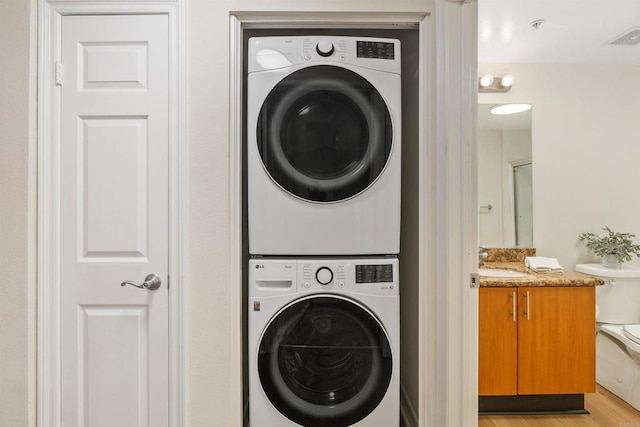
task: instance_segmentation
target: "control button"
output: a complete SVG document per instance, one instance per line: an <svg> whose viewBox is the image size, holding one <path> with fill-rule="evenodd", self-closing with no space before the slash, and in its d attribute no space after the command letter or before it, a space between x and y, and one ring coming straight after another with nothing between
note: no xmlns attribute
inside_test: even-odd
<svg viewBox="0 0 640 427"><path fill-rule="evenodd" d="M345 287L344 286L344 282L339 282L338 286L341 288Z"/></svg>
<svg viewBox="0 0 640 427"><path fill-rule="evenodd" d="M316 272L316 279L320 284L325 285L329 284L333 279L333 273L330 268L326 267L320 267Z"/></svg>
<svg viewBox="0 0 640 427"><path fill-rule="evenodd" d="M304 59L305 61L309 61L311 58L311 56L309 55L304 55Z"/></svg>
<svg viewBox="0 0 640 427"><path fill-rule="evenodd" d="M333 54L334 52L334 47L332 42L326 39L323 39L317 44L316 49L317 52L320 56L327 57Z"/></svg>
<svg viewBox="0 0 640 427"><path fill-rule="evenodd" d="M346 59L346 55L342 54L340 56L339 54L339 58L341 61L345 61Z"/></svg>
<svg viewBox="0 0 640 427"><path fill-rule="evenodd" d="M305 288L310 288L310 284L309 282L305 282L304 285Z"/></svg>

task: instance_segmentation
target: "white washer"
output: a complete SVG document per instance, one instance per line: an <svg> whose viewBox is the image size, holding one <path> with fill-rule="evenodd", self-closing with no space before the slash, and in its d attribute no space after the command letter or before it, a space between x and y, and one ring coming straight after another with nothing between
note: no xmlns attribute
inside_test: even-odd
<svg viewBox="0 0 640 427"><path fill-rule="evenodd" d="M401 84L400 41L393 39L353 37L297 36L250 38L248 43L247 112L247 143L249 252L256 255L383 255L399 253L400 230L401 132Z"/></svg>
<svg viewBox="0 0 640 427"><path fill-rule="evenodd" d="M399 360L400 354L398 260L394 258L372 259L258 259L249 261L248 353L249 363L249 397L251 427L329 426L399 427Z"/></svg>

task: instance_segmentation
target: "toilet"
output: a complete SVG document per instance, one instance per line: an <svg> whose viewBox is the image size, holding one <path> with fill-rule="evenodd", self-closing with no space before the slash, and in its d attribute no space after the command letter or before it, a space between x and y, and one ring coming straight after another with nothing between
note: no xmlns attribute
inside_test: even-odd
<svg viewBox="0 0 640 427"><path fill-rule="evenodd" d="M576 264L576 271L602 279L606 284L596 287L596 329L597 333L596 342L596 382L630 404L640 411L640 267L623 264L621 269L613 269L605 267L600 264Z"/></svg>

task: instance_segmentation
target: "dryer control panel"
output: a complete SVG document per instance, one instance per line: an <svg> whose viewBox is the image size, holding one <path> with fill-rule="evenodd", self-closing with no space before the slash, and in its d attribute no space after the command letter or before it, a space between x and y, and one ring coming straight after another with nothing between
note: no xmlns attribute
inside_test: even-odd
<svg viewBox="0 0 640 427"><path fill-rule="evenodd" d="M318 65L322 63L339 65L340 64L356 66L399 74L401 73L400 50L400 41L396 39L369 37L325 36L277 36L273 37L257 37L249 39L248 52L248 72L263 71L289 67L300 64Z"/></svg>

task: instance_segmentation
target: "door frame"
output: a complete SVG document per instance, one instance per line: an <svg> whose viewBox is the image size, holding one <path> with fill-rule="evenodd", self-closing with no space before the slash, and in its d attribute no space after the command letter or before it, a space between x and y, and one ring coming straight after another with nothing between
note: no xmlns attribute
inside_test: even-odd
<svg viewBox="0 0 640 427"><path fill-rule="evenodd" d="M56 63L60 62L62 17L69 15L160 14L168 16L169 24L169 258L169 400L169 426L176 427L185 425L185 331L184 312L186 274L184 256L185 167L184 140L184 27L184 2L178 0L160 3L135 1L113 4L88 0L71 3L58 0L38 0L38 221L37 254L38 258L37 385L37 417L39 425L50 427L61 427L60 410L60 349L59 298L60 294L59 261L59 172L60 128L59 124L60 88L56 83Z"/></svg>
<svg viewBox="0 0 640 427"><path fill-rule="evenodd" d="M477 273L477 163L476 140L477 105L477 4L472 0L433 0L431 11L405 13L309 12L231 11L230 16L229 124L230 216L230 276L232 306L237 320L242 318L242 253L243 243L242 220L242 114L243 30L248 28L361 27L399 28L408 25L418 27L421 55L419 69L419 115L424 118L419 127L419 172L419 248L421 261L419 267L420 304L419 323L419 392L417 408L405 407L407 427L446 426L472 427L477 425L477 343L478 289L470 289L470 273ZM242 359L231 360L237 380L232 389L240 409L242 402ZM243 347L241 322L235 322L232 333L232 348L240 353ZM242 425L242 410L237 410L237 425Z"/></svg>

